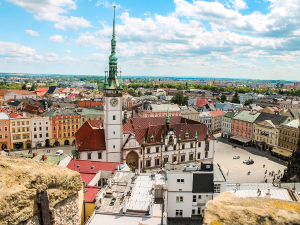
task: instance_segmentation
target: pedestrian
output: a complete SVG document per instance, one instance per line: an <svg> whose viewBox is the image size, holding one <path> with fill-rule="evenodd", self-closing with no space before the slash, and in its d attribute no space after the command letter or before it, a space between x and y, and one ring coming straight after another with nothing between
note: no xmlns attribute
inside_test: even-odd
<svg viewBox="0 0 300 225"><path fill-rule="evenodd" d="M266 169L265 174L267 174L267 170Z"/></svg>
<svg viewBox="0 0 300 225"><path fill-rule="evenodd" d="M264 179L266 179L266 175L265 174Z"/></svg>
<svg viewBox="0 0 300 225"><path fill-rule="evenodd" d="M249 158L250 160L250 155Z"/></svg>
<svg viewBox="0 0 300 225"><path fill-rule="evenodd" d="M265 168L265 165L263 165L263 168Z"/></svg>

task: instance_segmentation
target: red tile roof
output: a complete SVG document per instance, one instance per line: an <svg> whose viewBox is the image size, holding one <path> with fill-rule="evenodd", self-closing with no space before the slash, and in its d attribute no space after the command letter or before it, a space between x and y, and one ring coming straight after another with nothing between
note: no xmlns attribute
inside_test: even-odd
<svg viewBox="0 0 300 225"><path fill-rule="evenodd" d="M49 88L39 88L34 91L36 92L45 92L46 91L47 92Z"/></svg>
<svg viewBox="0 0 300 225"><path fill-rule="evenodd" d="M97 194L101 189L100 187L89 187L87 188L86 186L85 191L84 198L84 202L89 203L94 203L96 201L95 197Z"/></svg>
<svg viewBox="0 0 300 225"><path fill-rule="evenodd" d="M72 159L69 163L67 167L69 169L82 173L82 172L87 173L96 173L100 171L109 171L114 172L116 168L116 167L121 165L121 163L111 162L90 161L84 160L76 160Z"/></svg>
<svg viewBox="0 0 300 225"><path fill-rule="evenodd" d="M220 110L216 110L218 111L209 111L213 118L214 117L218 117L224 115L225 113Z"/></svg>
<svg viewBox="0 0 300 225"><path fill-rule="evenodd" d="M196 107L202 107L208 104L209 102L208 103L207 99L202 99L204 98L200 99L197 99L196 103Z"/></svg>
<svg viewBox="0 0 300 225"><path fill-rule="evenodd" d="M105 142L104 130L100 128L100 123L99 119L98 121L92 120L94 121L86 121L75 134L75 138L77 146L78 151L91 150L104 150L106 149ZM97 121L99 126L95 126L95 123L97 123Z"/></svg>
<svg viewBox="0 0 300 225"><path fill-rule="evenodd" d="M11 112L9 115L10 118L22 118L24 117L14 112Z"/></svg>
<svg viewBox="0 0 300 225"><path fill-rule="evenodd" d="M80 173L81 178L84 183L85 181L85 185L88 185L95 176L97 173Z"/></svg>

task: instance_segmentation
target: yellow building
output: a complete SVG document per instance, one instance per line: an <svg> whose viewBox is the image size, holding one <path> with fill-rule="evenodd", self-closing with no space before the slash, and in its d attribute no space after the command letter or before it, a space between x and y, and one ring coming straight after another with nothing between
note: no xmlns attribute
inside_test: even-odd
<svg viewBox="0 0 300 225"><path fill-rule="evenodd" d="M31 118L11 118L10 121L10 127L11 145L11 149L15 150L18 149L31 149L32 145L31 140Z"/></svg>
<svg viewBox="0 0 300 225"><path fill-rule="evenodd" d="M77 113L75 108L62 108L58 109L54 108L49 112L44 115L44 117L49 117L50 129L50 139L45 140L47 141L46 145L55 146L67 145L71 145L75 144L75 138L74 136L76 132L80 127L80 115Z"/></svg>
<svg viewBox="0 0 300 225"><path fill-rule="evenodd" d="M278 143L279 131L278 127L273 124L271 120L267 120L263 121L256 123L253 124L253 132L254 130L253 140L257 146L264 150L270 150L270 151L276 147L277 147Z"/></svg>

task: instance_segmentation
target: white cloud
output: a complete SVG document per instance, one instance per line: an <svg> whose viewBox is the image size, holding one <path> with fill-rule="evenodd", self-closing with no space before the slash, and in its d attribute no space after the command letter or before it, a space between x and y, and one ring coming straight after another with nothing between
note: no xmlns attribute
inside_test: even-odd
<svg viewBox="0 0 300 225"><path fill-rule="evenodd" d="M63 13L68 13L69 10L73 10L77 8L75 1L71 0L29 0L31 1L25 0L6 0L12 3L23 8L28 12L35 13L34 17L38 20L44 20L56 22L55 26L57 29L61 29L66 30L67 26L68 27L75 29L75 30L79 28L91 27L91 23L82 17L74 17L72 16L70 17L59 15Z"/></svg>
<svg viewBox="0 0 300 225"><path fill-rule="evenodd" d="M39 36L41 35L37 32L32 30L25 30L26 33L32 36Z"/></svg>
<svg viewBox="0 0 300 225"><path fill-rule="evenodd" d="M63 37L60 35L55 35L50 37L49 36L49 41L63 43L64 41Z"/></svg>
<svg viewBox="0 0 300 225"><path fill-rule="evenodd" d="M66 54L67 53L71 54L72 52L70 50L66 50Z"/></svg>
<svg viewBox="0 0 300 225"><path fill-rule="evenodd" d="M242 0L234 0L233 4L235 9L235 11L239 11L239 10L248 8L246 3Z"/></svg>

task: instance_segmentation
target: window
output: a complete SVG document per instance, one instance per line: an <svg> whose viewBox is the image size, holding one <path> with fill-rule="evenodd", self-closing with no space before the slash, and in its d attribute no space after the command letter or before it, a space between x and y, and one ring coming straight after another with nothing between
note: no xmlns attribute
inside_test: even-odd
<svg viewBox="0 0 300 225"><path fill-rule="evenodd" d="M42 138L42 134L39 134L39 138Z"/></svg>
<svg viewBox="0 0 300 225"><path fill-rule="evenodd" d="M53 127L53 131L54 130L57 128Z"/></svg>
<svg viewBox="0 0 300 225"><path fill-rule="evenodd" d="M177 179L177 183L184 183L184 179Z"/></svg>
<svg viewBox="0 0 300 225"><path fill-rule="evenodd" d="M173 156L173 158L172 162L173 162L177 161L177 157L175 156Z"/></svg>
<svg viewBox="0 0 300 225"><path fill-rule="evenodd" d="M88 159L91 159L91 153L88 153L88 157L87 155Z"/></svg>
<svg viewBox="0 0 300 225"><path fill-rule="evenodd" d="M159 152L159 147L156 147L156 152Z"/></svg>
<svg viewBox="0 0 300 225"><path fill-rule="evenodd" d="M34 127L34 131L36 131L36 127Z"/></svg>
<svg viewBox="0 0 300 225"><path fill-rule="evenodd" d="M37 137L36 133L34 136L35 140Z"/></svg>
<svg viewBox="0 0 300 225"><path fill-rule="evenodd" d="M12 126L15 126L15 122L14 123L13 121Z"/></svg>
<svg viewBox="0 0 300 225"><path fill-rule="evenodd" d="M201 155L201 153L198 153L197 155L197 159L200 159Z"/></svg>
<svg viewBox="0 0 300 225"><path fill-rule="evenodd" d="M164 159L164 163L167 163L168 161L168 157L165 157Z"/></svg>
<svg viewBox="0 0 300 225"><path fill-rule="evenodd" d="M113 134L115 134L115 131L113 131Z"/></svg>
<svg viewBox="0 0 300 225"><path fill-rule="evenodd" d="M26 125L29 125L29 121L26 121Z"/></svg>
<svg viewBox="0 0 300 225"><path fill-rule="evenodd" d="M150 167L151 165L151 160L146 160L146 167Z"/></svg>
<svg viewBox="0 0 300 225"><path fill-rule="evenodd" d="M214 184L214 193L220 193L220 190L221 184Z"/></svg>
<svg viewBox="0 0 300 225"><path fill-rule="evenodd" d="M159 159L155 159L155 165L158 166L159 164Z"/></svg>
<svg viewBox="0 0 300 225"><path fill-rule="evenodd" d="M46 137L48 137L48 133L46 133Z"/></svg>
<svg viewBox="0 0 300 225"><path fill-rule="evenodd" d="M102 153L100 152L98 152L98 159L102 159Z"/></svg>
<svg viewBox="0 0 300 225"><path fill-rule="evenodd" d="M191 147L189 148L193 148L193 143L190 144Z"/></svg>
<svg viewBox="0 0 300 225"><path fill-rule="evenodd" d="M185 160L185 155L181 155L181 162L184 162Z"/></svg>
<svg viewBox="0 0 300 225"><path fill-rule="evenodd" d="M0 135L0 139L2 139L2 135Z"/></svg>
<svg viewBox="0 0 300 225"><path fill-rule="evenodd" d="M201 147L201 142L199 142L198 145L198 147Z"/></svg>
<svg viewBox="0 0 300 225"><path fill-rule="evenodd" d="M113 145L113 148L115 148L115 145Z"/></svg>
<svg viewBox="0 0 300 225"><path fill-rule="evenodd" d="M193 159L193 154L189 154L189 160L192 161Z"/></svg>
<svg viewBox="0 0 300 225"><path fill-rule="evenodd" d="M147 148L147 154L150 154L150 148Z"/></svg>
<svg viewBox="0 0 300 225"><path fill-rule="evenodd" d="M114 114L113 116L113 120L116 120L116 116Z"/></svg>
<svg viewBox="0 0 300 225"><path fill-rule="evenodd" d="M48 127L46 127L46 131L48 131Z"/></svg>
<svg viewBox="0 0 300 225"><path fill-rule="evenodd" d="M78 128L78 125L76 125L76 128Z"/></svg>
<svg viewBox="0 0 300 225"><path fill-rule="evenodd" d="M22 125L25 125L25 122L22 122Z"/></svg>
<svg viewBox="0 0 300 225"><path fill-rule="evenodd" d="M198 195L198 199L201 199L201 195Z"/></svg>
<svg viewBox="0 0 300 225"><path fill-rule="evenodd" d="M183 213L183 210L176 210L176 216L178 217L182 217Z"/></svg>
<svg viewBox="0 0 300 225"><path fill-rule="evenodd" d="M66 129L64 125L63 127L64 131Z"/></svg>
<svg viewBox="0 0 300 225"><path fill-rule="evenodd" d="M183 143L182 145L182 149L185 149L185 145Z"/></svg>
<svg viewBox="0 0 300 225"><path fill-rule="evenodd" d="M192 215L195 215L195 209L192 209Z"/></svg>
<svg viewBox="0 0 300 225"><path fill-rule="evenodd" d="M173 148L173 150L176 150L176 145L174 145Z"/></svg>
<svg viewBox="0 0 300 225"><path fill-rule="evenodd" d="M168 151L168 147L165 147L165 151Z"/></svg>
<svg viewBox="0 0 300 225"><path fill-rule="evenodd" d="M8 138L8 134L5 134L5 138Z"/></svg>
<svg viewBox="0 0 300 225"><path fill-rule="evenodd" d="M197 200L197 196L195 195L193 195L193 202L196 202Z"/></svg>
<svg viewBox="0 0 300 225"><path fill-rule="evenodd" d="M176 198L176 202L183 202L183 196L177 196Z"/></svg>

